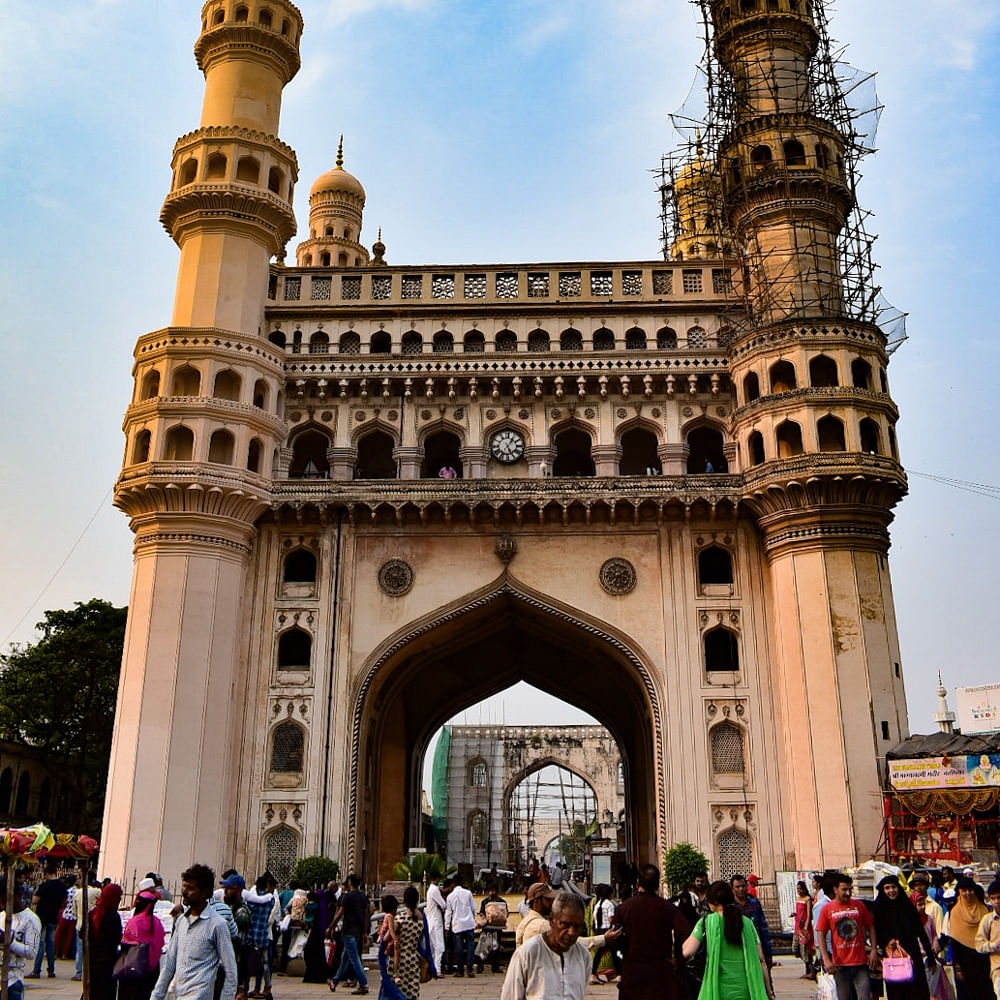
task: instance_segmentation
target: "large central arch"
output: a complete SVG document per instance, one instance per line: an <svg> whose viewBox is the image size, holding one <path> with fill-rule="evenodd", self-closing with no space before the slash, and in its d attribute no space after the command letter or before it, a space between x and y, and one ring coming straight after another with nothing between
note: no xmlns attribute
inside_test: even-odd
<svg viewBox="0 0 1000 1000"><path fill-rule="evenodd" d="M663 786L663 717L660 691L649 661L621 631L534 591L504 572L495 582L402 628L382 643L365 662L355 689L351 765L346 798L347 856L368 881L387 878L392 866L411 845L419 843L422 762L432 735L454 714L523 680L589 713L607 727L618 743L625 767L626 849L633 859L655 858L665 839L665 790Z"/></svg>

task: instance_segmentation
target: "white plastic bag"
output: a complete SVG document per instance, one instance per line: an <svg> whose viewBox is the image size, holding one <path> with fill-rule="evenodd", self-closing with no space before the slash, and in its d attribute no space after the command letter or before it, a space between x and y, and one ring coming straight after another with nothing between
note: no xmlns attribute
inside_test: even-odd
<svg viewBox="0 0 1000 1000"><path fill-rule="evenodd" d="M833 975L825 972L820 972L817 978L817 985L816 1000L838 1000L838 996L835 979Z"/></svg>

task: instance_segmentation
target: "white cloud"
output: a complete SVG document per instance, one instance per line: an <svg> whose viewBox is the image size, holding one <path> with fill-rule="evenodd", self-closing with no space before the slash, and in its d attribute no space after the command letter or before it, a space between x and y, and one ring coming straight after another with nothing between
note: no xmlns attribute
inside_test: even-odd
<svg viewBox="0 0 1000 1000"><path fill-rule="evenodd" d="M532 53L536 52L543 47L551 40L564 33L571 25L571 19L563 12L559 11L554 13L531 26L521 35L521 44L528 51Z"/></svg>

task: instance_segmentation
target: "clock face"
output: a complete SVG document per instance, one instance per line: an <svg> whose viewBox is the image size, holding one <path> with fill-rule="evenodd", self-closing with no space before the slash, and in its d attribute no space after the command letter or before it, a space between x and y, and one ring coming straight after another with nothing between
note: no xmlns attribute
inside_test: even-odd
<svg viewBox="0 0 1000 1000"><path fill-rule="evenodd" d="M525 448L524 441L520 434L510 428L499 430L492 438L490 448L492 456L500 462L508 464L516 462L523 457Z"/></svg>

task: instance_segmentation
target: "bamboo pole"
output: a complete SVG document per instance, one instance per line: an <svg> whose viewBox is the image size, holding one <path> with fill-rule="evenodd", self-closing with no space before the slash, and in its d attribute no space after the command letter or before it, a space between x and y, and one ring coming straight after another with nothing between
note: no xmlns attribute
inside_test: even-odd
<svg viewBox="0 0 1000 1000"><path fill-rule="evenodd" d="M6 882L6 896L4 932L2 951L2 963L0 963L0 997L4 1000L8 1000L8 979L10 964L10 946L13 936L12 930L14 910L14 899L16 891L15 880L15 862L13 858L8 856L5 860L4 871Z"/></svg>

